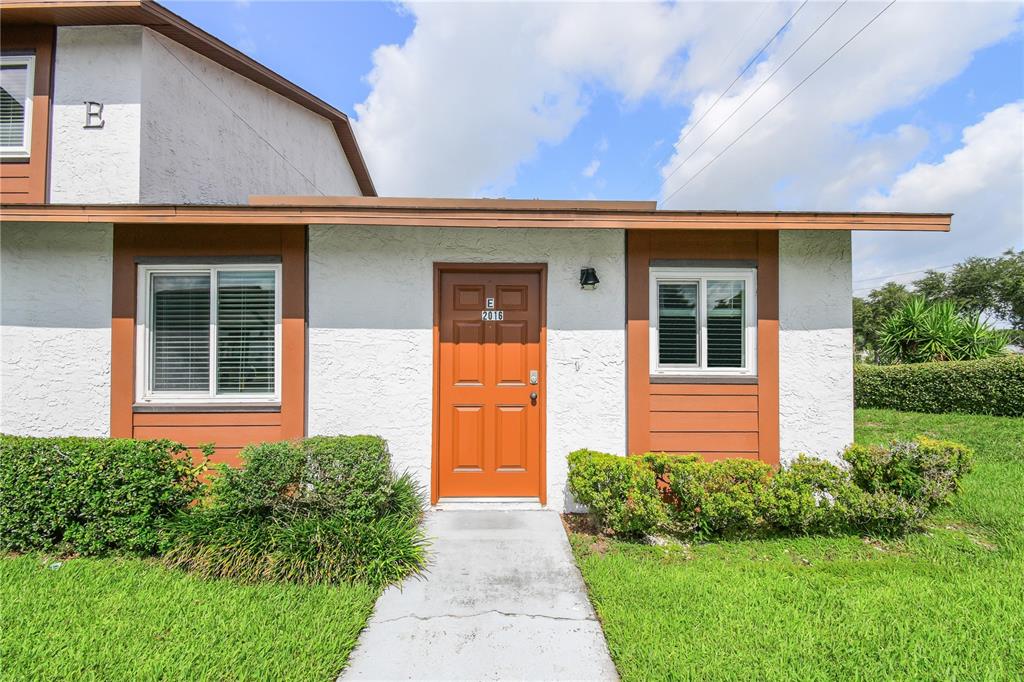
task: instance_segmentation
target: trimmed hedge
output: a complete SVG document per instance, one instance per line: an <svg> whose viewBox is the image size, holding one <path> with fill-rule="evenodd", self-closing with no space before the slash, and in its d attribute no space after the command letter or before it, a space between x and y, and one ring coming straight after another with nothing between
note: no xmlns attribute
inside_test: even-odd
<svg viewBox="0 0 1024 682"><path fill-rule="evenodd" d="M909 442L894 442L886 446L851 446L843 454L847 469L823 460L802 456L773 474L771 466L755 460L735 459L707 462L694 455L679 456L651 453L643 456L620 457L584 449L569 454L569 489L577 500L588 508L601 530L628 537L640 537L660 531L689 538L740 537L769 533L822 534L853 532L885 536L902 535L916 527L926 514L948 501L960 488L960 480L971 470L972 452L960 444L921 437Z"/></svg>
<svg viewBox="0 0 1024 682"><path fill-rule="evenodd" d="M1 436L0 441L0 549L8 551L38 551L95 555L116 552L141 555L157 551L162 521L185 509L193 502L200 486L198 476L202 467L194 467L183 445L169 441L92 438L48 438Z"/></svg>
<svg viewBox="0 0 1024 682"><path fill-rule="evenodd" d="M857 365L853 376L856 407L887 409L931 413L954 412L1019 417L1024 415L1024 356L1013 355L980 360L956 362L936 362L894 365Z"/></svg>

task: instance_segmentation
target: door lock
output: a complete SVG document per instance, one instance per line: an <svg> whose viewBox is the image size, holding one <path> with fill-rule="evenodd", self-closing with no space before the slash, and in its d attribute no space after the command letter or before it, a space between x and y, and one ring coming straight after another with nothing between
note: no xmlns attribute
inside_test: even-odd
<svg viewBox="0 0 1024 682"><path fill-rule="evenodd" d="M531 392L529 397L530 397L531 404L535 405L537 401L538 397L538 396L537 392Z"/></svg>
<svg viewBox="0 0 1024 682"><path fill-rule="evenodd" d="M538 370L530 370L529 375L529 385L537 385L539 381L539 374Z"/></svg>

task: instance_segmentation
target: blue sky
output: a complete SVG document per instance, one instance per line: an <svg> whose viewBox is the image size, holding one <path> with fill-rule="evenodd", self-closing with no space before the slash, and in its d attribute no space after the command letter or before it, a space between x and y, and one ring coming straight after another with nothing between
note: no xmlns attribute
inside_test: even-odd
<svg viewBox="0 0 1024 682"><path fill-rule="evenodd" d="M855 287L876 284L880 276L952 263L968 255L989 255L1024 244L1022 181L1024 62L1020 4L899 3L891 8L872 3L672 4L428 4L251 1L247 2L165 2L168 7L351 115L379 190L388 194L624 199L659 199L669 208L952 211L957 214L952 235L868 235L855 241ZM728 150L722 149L864 24L863 33ZM767 42L768 47L713 109L707 108ZM708 135L760 84L762 88L715 134ZM792 16L784 31L773 41L767 40ZM772 79L764 78L792 54Z"/></svg>

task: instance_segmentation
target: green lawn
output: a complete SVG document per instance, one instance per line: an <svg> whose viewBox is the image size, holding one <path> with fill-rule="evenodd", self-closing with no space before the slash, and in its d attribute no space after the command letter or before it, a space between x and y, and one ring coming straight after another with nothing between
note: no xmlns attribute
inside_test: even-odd
<svg viewBox="0 0 1024 682"><path fill-rule="evenodd" d="M378 591L369 587L307 587L291 585L243 586L225 581L206 581L144 561L109 559L72 559L56 567L36 555L0 559L0 680L237 680L335 680L372 610Z"/></svg>
<svg viewBox="0 0 1024 682"><path fill-rule="evenodd" d="M1024 419L955 415L925 415L875 410L857 411L857 440L866 443L921 433L960 441L977 449L976 466L955 504L929 520L927 530L898 542L879 542L858 537L804 538L725 542L689 547L649 547L572 534L572 545L623 680L712 679L866 679L1024 679Z"/></svg>

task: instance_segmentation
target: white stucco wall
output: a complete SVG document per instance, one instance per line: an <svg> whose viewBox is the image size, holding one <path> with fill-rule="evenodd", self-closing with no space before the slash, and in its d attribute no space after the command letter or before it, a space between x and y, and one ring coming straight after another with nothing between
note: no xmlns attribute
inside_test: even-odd
<svg viewBox="0 0 1024 682"><path fill-rule="evenodd" d="M328 120L291 101L146 28L142 36L142 74L141 201L145 203L221 203L244 204L252 194L357 195L361 194L334 128Z"/></svg>
<svg viewBox="0 0 1024 682"><path fill-rule="evenodd" d="M54 203L137 203L140 198L141 65L142 28L137 26L87 26L83 27L58 27L56 37L50 166L50 201ZM103 103L103 129L85 129L85 100Z"/></svg>
<svg viewBox="0 0 1024 682"><path fill-rule="evenodd" d="M0 432L23 435L108 435L110 420L110 357L111 349L112 225L2 223L0 227Z"/></svg>
<svg viewBox="0 0 1024 682"><path fill-rule="evenodd" d="M851 236L849 232L831 231L781 231L779 244L780 328L780 437L781 459L784 464L802 453L837 460L841 450L853 440L853 370Z"/></svg>
<svg viewBox="0 0 1024 682"><path fill-rule="evenodd" d="M309 343L308 430L311 435L369 433L386 437L398 468L411 471L427 486L430 479L432 424L433 346L433 262L544 262L548 264L547 317L547 487L549 507L565 508L566 454L583 446L623 455L625 448L625 265L623 232L616 230L500 230L409 228L354 228L311 225L309 239ZM602 282L595 291L582 291L578 283L580 267L595 266Z"/></svg>

